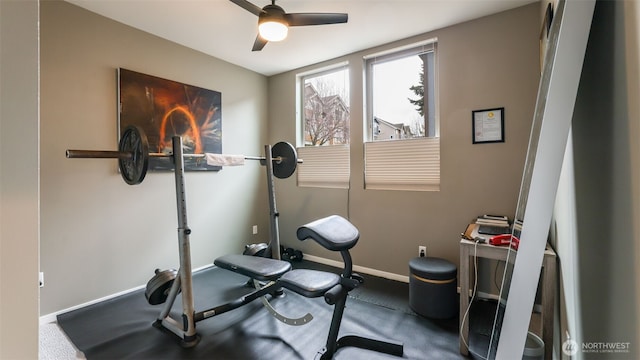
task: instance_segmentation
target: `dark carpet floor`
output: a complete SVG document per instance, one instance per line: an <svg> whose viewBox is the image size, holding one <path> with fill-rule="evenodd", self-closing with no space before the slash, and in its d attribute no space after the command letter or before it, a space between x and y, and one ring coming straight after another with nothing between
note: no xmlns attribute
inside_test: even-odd
<svg viewBox="0 0 640 360"><path fill-rule="evenodd" d="M325 303L323 298L309 299L287 291L284 297L272 299L272 304L278 311L290 317L298 317L310 312L315 318L304 326L292 326L281 323L267 312L259 300L240 308L197 323L197 330L202 339L198 345L189 349L182 348L174 336L152 326L162 306L149 306L141 290L58 316L58 322L74 344L89 359L221 359L225 360L274 359L312 359L325 344L333 308ZM365 285L351 292L344 315L340 334L349 333L404 342L404 359L465 359L459 352L458 319L435 321L418 316L408 306L408 284L365 275ZM246 284L247 278L229 271L213 267L194 274L193 282L196 312L236 299L251 290ZM398 359L398 357L355 348L345 348L338 351L334 358L355 360ZM304 261L293 266L335 271L339 270ZM475 343L482 347L485 335L471 333L472 351ZM179 296L173 307L174 319L180 315L181 305ZM477 319L472 313L472 322Z"/></svg>

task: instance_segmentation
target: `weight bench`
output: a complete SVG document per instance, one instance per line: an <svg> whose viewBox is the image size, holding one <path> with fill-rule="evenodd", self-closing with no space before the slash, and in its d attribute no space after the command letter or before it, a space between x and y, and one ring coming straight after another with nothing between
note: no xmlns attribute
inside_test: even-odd
<svg viewBox="0 0 640 360"><path fill-rule="evenodd" d="M272 281L276 280L286 273L291 270L291 264L285 261L262 257L236 254L229 254L220 257L214 260L214 264L219 267L224 269L229 270L259 281Z"/></svg>
<svg viewBox="0 0 640 360"><path fill-rule="evenodd" d="M285 261L257 256L234 254L228 254L220 257L214 260L214 264L223 269L231 271L246 276L250 278L248 285L256 287L256 290L232 302L213 310L218 312L231 310L249 303L260 297L265 308L278 320L286 324L295 326L304 325L310 322L314 318L311 314L307 313L299 317L290 317L280 313L272 306L264 295L278 296L282 295L283 291L281 286L276 282L280 277L291 270L291 264Z"/></svg>
<svg viewBox="0 0 640 360"><path fill-rule="evenodd" d="M330 305L335 305L326 345L317 353L316 358L322 360L331 359L338 349L349 346L381 352L402 357L403 353L403 344L353 335L344 336L338 339L338 335L347 298L349 292L363 283L364 279L359 275L352 272L352 261L349 251L357 242L359 238L359 231L347 220L337 215L333 215L328 217L316 220L297 229L297 238L302 241L311 238L327 249L333 251L339 251L344 261L344 268L341 276L328 272L304 269L296 269L286 272L276 281L277 285L309 298L324 296L326 302Z"/></svg>

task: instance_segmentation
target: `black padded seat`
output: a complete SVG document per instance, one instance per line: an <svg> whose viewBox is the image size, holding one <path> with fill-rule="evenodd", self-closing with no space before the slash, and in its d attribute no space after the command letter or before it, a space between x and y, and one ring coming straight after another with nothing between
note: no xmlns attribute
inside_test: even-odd
<svg viewBox="0 0 640 360"><path fill-rule="evenodd" d="M311 298L323 296L328 290L332 288L340 282L340 276L329 272L305 269L296 269L286 273L278 280L278 284L284 288L291 290L307 298Z"/></svg>
<svg viewBox="0 0 640 360"><path fill-rule="evenodd" d="M297 239L304 240L308 238L312 238L325 248L334 251L341 251L351 249L357 242L359 238L359 233L356 227L347 220L340 216L336 215L333 215L314 221L297 229Z"/></svg>
<svg viewBox="0 0 640 360"><path fill-rule="evenodd" d="M285 273L291 270L291 264L285 261L284 261L261 257L235 254L228 254L215 259L214 264L219 267L228 270L241 274L260 281L272 281L277 279Z"/></svg>

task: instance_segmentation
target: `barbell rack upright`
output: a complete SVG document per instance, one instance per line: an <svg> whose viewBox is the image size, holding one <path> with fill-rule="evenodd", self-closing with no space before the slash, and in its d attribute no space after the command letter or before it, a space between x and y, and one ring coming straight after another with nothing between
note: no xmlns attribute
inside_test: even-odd
<svg viewBox="0 0 640 360"><path fill-rule="evenodd" d="M168 299L155 324L169 330L181 338L183 346L188 347L195 346L199 341L195 326L195 307L193 293L190 248L190 243L189 236L192 232L188 226L186 204L186 199L184 179L184 160L181 137L176 136L172 137L174 170L176 193L176 202L178 218L178 232L180 267L176 281L172 285ZM182 305L183 309L182 320L182 324L170 317L169 313L180 288L182 292Z"/></svg>
<svg viewBox="0 0 640 360"><path fill-rule="evenodd" d="M276 205L275 192L275 185L273 179L274 175L272 153L272 149L271 145L265 145L265 163L267 175L267 183L270 208L270 240L269 245L271 248L266 251L270 253L270 257L274 259L281 260L280 247L279 224L278 225L279 215Z"/></svg>

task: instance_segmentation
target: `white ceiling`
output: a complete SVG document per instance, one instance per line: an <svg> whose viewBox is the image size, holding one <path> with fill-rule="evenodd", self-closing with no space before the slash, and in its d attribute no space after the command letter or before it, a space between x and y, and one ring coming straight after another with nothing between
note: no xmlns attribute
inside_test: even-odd
<svg viewBox="0 0 640 360"><path fill-rule="evenodd" d="M261 52L251 52L257 29L257 17L228 0L65 0L88 10L149 33L265 75L271 75L327 60L365 49L469 20L521 6L539 0L281 0L276 1L287 12L328 12L349 13L348 23L316 26L294 27L290 29L288 38L279 43L268 43ZM249 0L260 8L269 4L271 0Z"/></svg>

